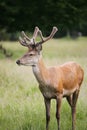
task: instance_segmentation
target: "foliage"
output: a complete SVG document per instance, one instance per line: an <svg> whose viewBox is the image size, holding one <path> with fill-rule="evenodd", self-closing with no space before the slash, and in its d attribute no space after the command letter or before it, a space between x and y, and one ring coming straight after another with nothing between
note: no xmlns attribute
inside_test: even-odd
<svg viewBox="0 0 87 130"><path fill-rule="evenodd" d="M13 53L12 59L7 59L3 57L0 57L0 130L44 130L45 128L45 112L44 101L42 96L39 90L38 85L33 75L31 67L20 66L16 65L16 60L20 57L27 51L26 47L19 46L21 45L17 43L17 42L13 44L12 42L2 42L2 43L5 48ZM63 38L65 39L52 40L43 45L43 58L45 62L48 66L53 65L59 65L68 61L74 61L78 63L83 67L85 74L84 81L82 85L78 102L77 107L77 115L76 130L86 130L87 128L87 101L86 103L87 95L87 43L86 45L87 38L83 37L76 40L67 39ZM61 110L61 129L66 130L71 129L71 113L70 108L68 104L64 98L63 100ZM50 130L57 129L57 125L55 115L55 109L56 105L54 99L52 102L51 113L51 115Z"/></svg>
<svg viewBox="0 0 87 130"><path fill-rule="evenodd" d="M85 35L87 35L87 30L86 32L87 24L87 2L86 0L73 0L75 1L69 0L65 0L67 1L61 0L32 0L24 0L26 1L20 0L14 0L16 1L8 0L1 0L0 3L0 29L6 29L6 31L10 32L14 32L22 30L33 32L33 30L36 25L40 27L44 34L44 31L46 35L48 35L50 30L53 27L51 26L56 26L59 28L59 32L56 35L57 37L64 36L68 33L73 33L77 31L78 33L79 31L81 32Z"/></svg>

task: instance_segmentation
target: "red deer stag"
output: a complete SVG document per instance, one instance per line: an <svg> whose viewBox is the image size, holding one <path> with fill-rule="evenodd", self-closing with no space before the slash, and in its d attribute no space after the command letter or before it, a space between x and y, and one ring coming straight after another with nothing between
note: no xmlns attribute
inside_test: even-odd
<svg viewBox="0 0 87 130"><path fill-rule="evenodd" d="M19 65L32 66L32 69L35 76L39 84L39 88L44 98L45 105L46 111L46 130L48 130L49 126L50 116L50 107L51 99L56 99L56 115L58 126L58 130L60 130L60 111L62 99L65 96L71 108L72 116L72 130L75 130L76 111L76 105L80 89L80 87L82 83L84 75L83 69L77 63L73 62L69 62L59 66L55 66L47 68L44 63L42 57L41 52L42 48L42 44L52 38L57 31L58 29L55 27L53 27L53 29L51 33L48 37L44 38L41 31L40 31L38 27L35 27L34 33L32 39L30 39L22 30L22 37L19 37L19 41L21 45L28 47L29 50L28 51L25 55L16 62ZM36 43L35 44L35 40L38 34L40 35L41 41Z"/></svg>

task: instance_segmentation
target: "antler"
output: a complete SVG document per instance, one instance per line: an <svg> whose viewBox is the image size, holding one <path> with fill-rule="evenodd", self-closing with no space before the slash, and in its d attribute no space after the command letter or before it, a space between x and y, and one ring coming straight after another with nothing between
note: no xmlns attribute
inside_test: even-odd
<svg viewBox="0 0 87 130"><path fill-rule="evenodd" d="M30 39L24 32L24 31L21 32L22 36L23 37L19 37L19 41L21 45L28 47L34 44L35 44L35 40L39 31L39 28L37 27L36 26L33 34L33 37Z"/></svg>
<svg viewBox="0 0 87 130"><path fill-rule="evenodd" d="M38 27L35 27L34 34L33 32L33 37L31 39L23 32L25 31L20 32L22 33L22 37L19 37L19 41L21 45L28 47L32 47L30 46L35 45L35 40L39 32L40 38L41 36L41 41L36 44L37 47L39 44L42 44L52 38L58 30L57 27L53 27L51 34L46 38L43 37L41 30L40 31Z"/></svg>
<svg viewBox="0 0 87 130"><path fill-rule="evenodd" d="M58 30L57 27L53 27L51 34L46 38L43 37L41 30L40 29L39 34L40 36L42 41L39 42L39 44L42 44L52 38L53 38L53 37Z"/></svg>
<svg viewBox="0 0 87 130"><path fill-rule="evenodd" d="M19 37L19 41L21 45L28 47L30 43L31 40L30 39L24 32L24 31L21 32L22 36L23 37Z"/></svg>
<svg viewBox="0 0 87 130"><path fill-rule="evenodd" d="M31 38L35 40L39 31L39 28L37 27L36 26L33 34L33 38Z"/></svg>

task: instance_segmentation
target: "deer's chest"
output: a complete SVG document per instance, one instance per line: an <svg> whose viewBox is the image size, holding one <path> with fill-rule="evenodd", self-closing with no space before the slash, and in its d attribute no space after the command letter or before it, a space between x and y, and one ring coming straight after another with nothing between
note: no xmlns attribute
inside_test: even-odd
<svg viewBox="0 0 87 130"><path fill-rule="evenodd" d="M55 89L50 86L39 86L39 88L41 92L45 98L56 98L56 93Z"/></svg>

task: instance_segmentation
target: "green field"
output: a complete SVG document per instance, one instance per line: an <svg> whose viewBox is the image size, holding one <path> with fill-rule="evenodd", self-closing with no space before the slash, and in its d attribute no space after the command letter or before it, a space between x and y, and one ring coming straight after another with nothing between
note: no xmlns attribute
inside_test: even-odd
<svg viewBox="0 0 87 130"><path fill-rule="evenodd" d="M10 42L1 42L1 43L8 51L13 53L13 55L10 59L6 58L5 57L0 50L0 130L45 130L45 110L43 97L40 92L38 86L38 84L32 72L32 71L31 67L20 66L16 65L16 60L22 56L27 50L27 48L23 47L17 42L12 43ZM78 101L77 108L77 109L76 130L87 130L87 78L87 38L82 37L80 38L75 40L67 39L66 38L62 39L51 40L43 45L43 58L46 65L50 66L55 65L59 65L69 61L74 61L78 63L83 67L85 74L83 83L81 89ZM61 110L61 130L71 130L71 113L70 108L68 104L64 98L63 100ZM55 116L55 112L56 108L55 100L52 100L51 111L51 113L50 130L57 130L57 124Z"/></svg>

